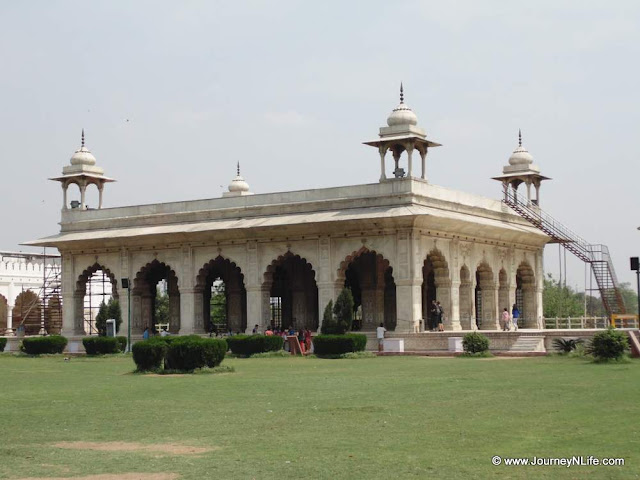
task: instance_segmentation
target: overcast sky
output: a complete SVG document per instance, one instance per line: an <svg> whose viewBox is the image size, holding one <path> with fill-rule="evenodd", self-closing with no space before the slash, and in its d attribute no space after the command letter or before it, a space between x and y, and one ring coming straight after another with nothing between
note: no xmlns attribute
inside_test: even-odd
<svg viewBox="0 0 640 480"><path fill-rule="evenodd" d="M79 144L81 127L86 129L87 143L107 175L119 180L105 188L105 207L217 197L233 177L237 160L252 191L258 193L376 182L379 176L379 154L360 142L373 139L398 101L399 82L405 82L405 99L430 137L444 146L429 152L428 175L431 183L500 199L501 187L489 178L499 174L517 143L517 130L522 127L524 144L549 180L541 187L541 207L590 242L609 245L620 280L636 283L627 259L640 254L640 174L637 133L640 128L640 1L574 1L474 1L233 1L0 1L0 156L2 163L0 249L27 250L18 243L57 233L62 197L60 185L46 179L59 174ZM568 254L569 284L584 288L584 266ZM552 244L545 255L545 270L558 276L558 249ZM92 189L88 203L97 206L97 192Z"/></svg>

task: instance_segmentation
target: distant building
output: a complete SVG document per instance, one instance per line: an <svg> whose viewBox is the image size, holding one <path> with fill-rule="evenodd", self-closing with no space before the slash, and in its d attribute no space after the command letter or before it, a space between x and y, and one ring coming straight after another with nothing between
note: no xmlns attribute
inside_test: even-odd
<svg viewBox="0 0 640 480"><path fill-rule="evenodd" d="M38 334L43 328L50 333L59 333L62 326L59 283L60 259L59 255L4 251L0 251L0 335L13 335L17 329L26 334Z"/></svg>
<svg viewBox="0 0 640 480"><path fill-rule="evenodd" d="M95 159L83 144L59 178L65 194L60 233L29 244L56 247L62 254L63 333L70 336L84 335L83 304L87 281L96 271L104 271L113 284L113 294L119 298L126 323L128 301L119 280L127 277L131 283L132 332L136 335L155 323L156 285L164 279L168 287L170 331L181 334L202 333L211 328L212 295L223 299L214 305L223 310L227 329L249 332L254 325L319 329L324 308L345 286L351 288L356 303L357 327L370 332L380 323L397 332L412 333L429 328L432 300L442 302L445 330L499 329L499 312L518 303L522 312L521 327L542 328L543 247L550 239L500 201L431 184L427 179L427 154L440 145L429 138L402 97L399 105L392 111L376 139L364 143L378 149L380 174L379 183L253 195L239 171L222 198L90 210L85 208L84 190L93 183L101 193L105 182L113 181L95 166ZM533 185L539 195L539 169L531 166L531 157L520 143L500 180L507 186L528 181L528 174L537 176ZM70 207L65 193L72 183L80 187L81 200ZM327 168L339 169L344 158L327 159Z"/></svg>

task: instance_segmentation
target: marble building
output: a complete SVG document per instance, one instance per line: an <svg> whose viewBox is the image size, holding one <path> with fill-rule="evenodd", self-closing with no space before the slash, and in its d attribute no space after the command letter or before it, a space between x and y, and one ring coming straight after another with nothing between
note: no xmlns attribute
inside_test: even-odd
<svg viewBox="0 0 640 480"><path fill-rule="evenodd" d="M127 321L128 301L121 284L122 277L130 280L132 332L136 335L153 322L157 283L165 280L169 297L170 330L180 334L203 333L210 327L212 286L223 281L228 325L234 331L250 331L254 324L319 328L324 308L346 286L351 288L356 302L359 327L366 332L383 322L389 330L407 334L424 330L432 300L439 299L445 311L445 330L499 329L499 311L517 302L523 311L521 327L542 328L543 249L549 238L499 201L431 184L427 177L427 160L440 145L428 137L401 94L399 105L391 112L376 139L364 143L377 149L381 176L377 183L254 195L238 171L222 198L109 208L102 207L102 190L109 181L83 142L61 177L52 179L61 183L65 197L59 233L28 244L58 248L62 258L63 335L83 336L82 308L88 277L100 270L110 277ZM519 183L533 184L539 201L540 171L520 142L498 180L515 189ZM100 193L100 208L90 210L83 201L68 205L65 192L74 183L83 192L94 184Z"/></svg>

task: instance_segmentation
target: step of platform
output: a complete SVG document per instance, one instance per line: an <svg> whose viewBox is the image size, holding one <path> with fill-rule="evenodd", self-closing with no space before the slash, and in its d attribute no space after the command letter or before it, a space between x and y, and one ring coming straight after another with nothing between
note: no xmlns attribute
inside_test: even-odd
<svg viewBox="0 0 640 480"><path fill-rule="evenodd" d="M509 349L510 352L545 352L544 337L540 336L520 336L516 341Z"/></svg>

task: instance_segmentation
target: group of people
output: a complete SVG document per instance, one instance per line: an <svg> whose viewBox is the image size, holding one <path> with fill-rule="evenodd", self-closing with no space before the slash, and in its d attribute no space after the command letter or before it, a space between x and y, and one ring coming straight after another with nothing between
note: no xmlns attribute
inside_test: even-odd
<svg viewBox="0 0 640 480"><path fill-rule="evenodd" d="M311 352L312 340L312 336L311 331L307 328L301 328L297 330L292 326L287 329L285 328L281 329L277 327L268 326L264 333L267 336L281 336L284 341L284 349L289 352L289 344L286 338L293 336L297 337L303 355L307 352ZM259 325L256 324L251 332L254 334L259 334Z"/></svg>
<svg viewBox="0 0 640 480"><path fill-rule="evenodd" d="M444 311L439 301L433 300L431 306L428 329L431 331L436 332L434 331L443 332L444 330Z"/></svg>
<svg viewBox="0 0 640 480"><path fill-rule="evenodd" d="M518 321L520 314L519 310L516 304L513 304L511 315L509 312L507 307L504 308L501 317L502 330L505 331L518 330Z"/></svg>

